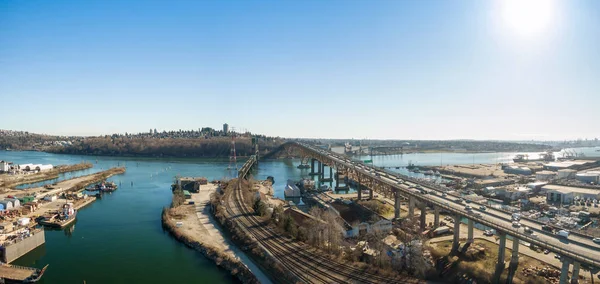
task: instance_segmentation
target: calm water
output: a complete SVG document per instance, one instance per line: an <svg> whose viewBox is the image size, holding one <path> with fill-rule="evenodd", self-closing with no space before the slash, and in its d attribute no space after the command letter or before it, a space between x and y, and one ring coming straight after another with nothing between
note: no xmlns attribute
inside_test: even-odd
<svg viewBox="0 0 600 284"><path fill-rule="evenodd" d="M94 168L65 175L62 179L91 173L117 166L126 166L127 172L123 175L116 176L110 179L120 185L119 190L104 197L79 212L76 224L67 231L46 231L46 244L17 260L13 264L40 267L51 264L41 283L91 283L233 283L237 281L198 253L173 240L161 227L160 220L161 208L169 205L171 198L170 186L175 176L204 176L210 179L219 179L231 175L226 171L227 161L134 159L69 155L59 155L35 152L0 151L0 160L7 160L18 164L29 163L54 164L71 164L87 161L94 164ZM413 154L401 156L373 156L374 164L380 166L405 166L409 161L422 165L438 165L442 158L444 164L469 164L474 158L476 163L491 163L510 160L515 153L492 154ZM276 196L283 198L283 192L287 179L297 179L307 176L309 171L296 169L299 160L262 161L255 175L257 179L265 179L268 175L275 178L274 192Z"/></svg>

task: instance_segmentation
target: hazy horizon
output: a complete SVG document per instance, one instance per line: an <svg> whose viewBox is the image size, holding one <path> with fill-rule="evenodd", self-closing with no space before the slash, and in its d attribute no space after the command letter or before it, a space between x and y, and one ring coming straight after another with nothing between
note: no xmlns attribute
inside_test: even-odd
<svg viewBox="0 0 600 284"><path fill-rule="evenodd" d="M270 136L342 139L443 140L560 141L582 138L594 139L600 132L598 109L600 84L600 2L588 0L474 1L357 1L351 0L282 2L278 1L32 1L0 1L0 99L4 116L0 129L18 130L56 135L99 135L156 130L189 130L209 126L219 130L225 121L232 127Z"/></svg>

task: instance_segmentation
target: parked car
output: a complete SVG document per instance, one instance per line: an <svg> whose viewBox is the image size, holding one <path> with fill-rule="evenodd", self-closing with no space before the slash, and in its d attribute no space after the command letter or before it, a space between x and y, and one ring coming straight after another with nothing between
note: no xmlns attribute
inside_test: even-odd
<svg viewBox="0 0 600 284"><path fill-rule="evenodd" d="M597 238L593 238L593 242L598 243L600 243L600 238L596 237Z"/></svg>
<svg viewBox="0 0 600 284"><path fill-rule="evenodd" d="M551 252L547 249L545 249L543 253L545 254L549 254Z"/></svg>
<svg viewBox="0 0 600 284"><path fill-rule="evenodd" d="M524 231L525 233L529 233L532 234L533 232L533 230L532 229L528 227L524 227Z"/></svg>
<svg viewBox="0 0 600 284"><path fill-rule="evenodd" d="M521 226L521 224L517 221L513 221L512 224L513 227L517 227L517 228Z"/></svg>
<svg viewBox="0 0 600 284"><path fill-rule="evenodd" d="M467 205L463 208L467 211L472 211L472 207L469 205Z"/></svg>
<svg viewBox="0 0 600 284"><path fill-rule="evenodd" d="M479 210L480 209L482 211L486 211L487 207L486 209L486 206L480 206Z"/></svg>

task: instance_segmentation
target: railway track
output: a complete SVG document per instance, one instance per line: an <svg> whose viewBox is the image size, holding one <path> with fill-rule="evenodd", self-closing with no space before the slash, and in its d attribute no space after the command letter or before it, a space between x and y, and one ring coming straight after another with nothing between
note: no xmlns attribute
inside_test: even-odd
<svg viewBox="0 0 600 284"><path fill-rule="evenodd" d="M364 271L353 266L333 260L320 254L308 251L306 246L295 243L281 236L265 225L248 209L242 201L243 197L240 189L238 188L233 191L233 198L230 196L227 203L227 212L239 220L247 229L254 238L280 261L282 265L303 282L308 283L419 283L419 280L407 277L403 279L386 277Z"/></svg>

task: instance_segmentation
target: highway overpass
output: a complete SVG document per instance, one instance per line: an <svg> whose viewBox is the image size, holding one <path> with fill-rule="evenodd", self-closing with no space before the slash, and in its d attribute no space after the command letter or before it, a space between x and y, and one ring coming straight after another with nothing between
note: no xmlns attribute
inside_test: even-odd
<svg viewBox="0 0 600 284"><path fill-rule="evenodd" d="M506 236L510 235L515 240L525 241L558 254L562 256L563 263L560 283L567 283L569 265L573 265L573 279L577 279L581 264L595 272L600 268L600 245L593 242L591 237L572 234L566 239L541 229L542 223L533 220L521 219L520 223L524 226L531 227L535 234L525 232L523 228L512 227L512 217L510 213L490 208L483 211L475 209L471 211L465 210L465 204L457 202L461 197L443 194L444 189L413 178L384 170L352 160L345 156L338 154L302 142L290 142L284 147L296 147L303 156L313 159L311 170L313 174L323 177L325 173L325 166L330 167L330 176L332 167L338 172L351 177L360 184L369 188L372 199L374 190L395 200L395 217L399 218L400 206L402 197L409 197L409 215L414 214L414 204L419 203L433 207L435 214L435 226L439 225L439 211L443 210L451 213L455 217L454 228L453 250L459 249L459 241L460 220L464 217L468 220L468 244L473 241L473 226L475 222L496 230L500 238L499 242L500 246L498 261L495 274L498 282L501 273L505 269L504 252ZM510 265L514 267L518 264L518 242L514 241ZM431 193L423 194L423 190L416 190L417 186L422 188ZM425 218L421 218L421 227L425 226ZM317 171L315 171L314 162L317 161ZM358 194L361 199L361 189Z"/></svg>

